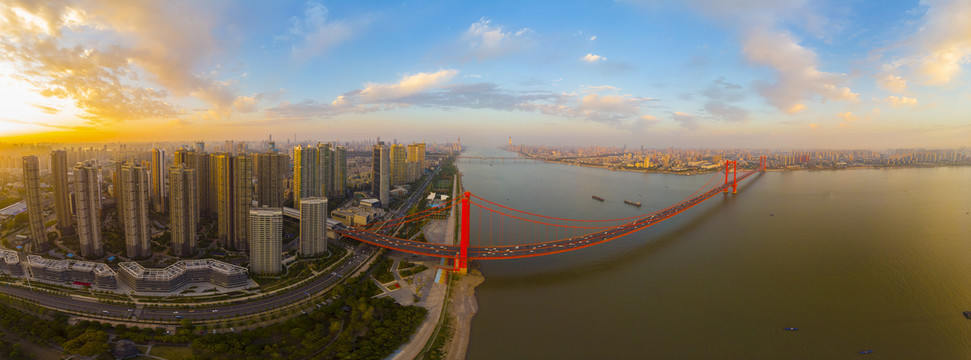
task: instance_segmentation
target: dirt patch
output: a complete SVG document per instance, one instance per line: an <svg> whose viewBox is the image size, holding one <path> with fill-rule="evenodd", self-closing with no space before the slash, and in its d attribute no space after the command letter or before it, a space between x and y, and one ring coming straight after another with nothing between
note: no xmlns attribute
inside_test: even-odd
<svg viewBox="0 0 971 360"><path fill-rule="evenodd" d="M478 310L478 307L474 292L474 288L485 281L484 277L477 269L471 269L467 275L461 277L454 285L452 292L452 297L448 311L453 321L451 339L446 347L447 360L462 360L466 358L467 347L470 339L471 323L472 319Z"/></svg>

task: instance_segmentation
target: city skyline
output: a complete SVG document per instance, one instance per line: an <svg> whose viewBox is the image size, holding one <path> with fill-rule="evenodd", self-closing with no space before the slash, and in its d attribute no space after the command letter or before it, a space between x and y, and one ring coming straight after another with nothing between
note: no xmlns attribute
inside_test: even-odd
<svg viewBox="0 0 971 360"><path fill-rule="evenodd" d="M644 146L811 148L955 147L967 144L971 93L966 65L971 54L971 5L960 1L909 1L870 3L749 2L729 6L719 2L699 0L676 4L654 0L554 6L550 3L512 4L399 4L371 5L307 2L232 7L224 3L170 3L108 7L96 1L38 5L15 1L0 6L4 32L0 75L7 114L0 118L2 142L161 141L188 139L262 139L265 133L300 134L302 138L366 138L395 136L442 143L463 135L467 144L499 145L511 135L516 143Z"/></svg>

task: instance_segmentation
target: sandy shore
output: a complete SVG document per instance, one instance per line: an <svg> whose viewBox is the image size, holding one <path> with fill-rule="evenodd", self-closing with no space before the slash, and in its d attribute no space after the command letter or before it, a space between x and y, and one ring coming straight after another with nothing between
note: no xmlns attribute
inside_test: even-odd
<svg viewBox="0 0 971 360"><path fill-rule="evenodd" d="M449 342L446 346L446 359L451 360L464 360L466 357L467 349L470 338L471 326L471 322L478 309L477 301L475 297L474 288L485 281L484 277L478 270L472 269L467 274L454 283L449 304L448 313L454 325L451 329L452 333Z"/></svg>

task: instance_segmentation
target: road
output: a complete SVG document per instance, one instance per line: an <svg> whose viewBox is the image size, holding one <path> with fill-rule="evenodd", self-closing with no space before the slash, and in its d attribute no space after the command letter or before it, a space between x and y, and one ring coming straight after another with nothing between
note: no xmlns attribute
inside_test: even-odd
<svg viewBox="0 0 971 360"><path fill-rule="evenodd" d="M134 320L142 319L149 320L179 321L181 319L202 320L218 318L228 318L259 313L293 303L319 292L336 283L349 274L371 256L376 248L368 247L361 252L354 254L350 261L346 262L334 271L292 291L269 297L239 304L202 308L192 308L187 304L182 308L165 308L161 309L149 308L142 309L138 316L133 319L129 319L129 315L137 310L133 307L129 306L99 303L88 299L74 298L8 286L0 287L0 292L11 295L32 300L41 305L54 308L93 313L102 316Z"/></svg>

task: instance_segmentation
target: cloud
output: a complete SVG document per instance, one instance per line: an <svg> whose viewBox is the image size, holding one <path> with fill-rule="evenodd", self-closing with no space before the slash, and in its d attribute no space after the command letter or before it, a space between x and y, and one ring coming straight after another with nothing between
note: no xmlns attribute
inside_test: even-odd
<svg viewBox="0 0 971 360"><path fill-rule="evenodd" d="M890 74L877 75L877 83L884 88L890 91L899 93L904 92L907 88L907 81L902 77Z"/></svg>
<svg viewBox="0 0 971 360"><path fill-rule="evenodd" d="M888 103L893 107L914 106L918 105L918 100L915 98L905 97L889 96L883 100Z"/></svg>
<svg viewBox="0 0 971 360"><path fill-rule="evenodd" d="M919 30L913 39L918 52L915 56L919 73L924 79L926 83L942 85L948 83L960 72L963 65L971 61L971 2L964 0L923 0L920 5L927 6L927 11L924 15Z"/></svg>
<svg viewBox="0 0 971 360"><path fill-rule="evenodd" d="M795 113L806 108L805 102L813 99L818 96L828 100L857 101L859 95L848 88L838 86L843 80L844 75L819 71L816 65L816 56L815 52L798 44L792 36L786 32L758 27L749 30L743 37L743 52L750 61L772 67L776 72L777 78L775 82L756 82L755 86L758 92L772 105L785 113Z"/></svg>
<svg viewBox="0 0 971 360"><path fill-rule="evenodd" d="M731 83L724 80L724 77L720 77L713 82L714 83L700 93L712 100L728 102L732 102L739 101L745 98L745 93L740 85Z"/></svg>
<svg viewBox="0 0 971 360"><path fill-rule="evenodd" d="M816 123L810 123L809 126L812 129L818 129L820 126L820 124Z"/></svg>
<svg viewBox="0 0 971 360"><path fill-rule="evenodd" d="M389 99L394 99L412 95L449 82L459 71L450 69L448 70L440 70L434 73L420 73L412 75L406 75L401 78L398 83L392 84L381 84L369 83L361 90L359 95L367 101L372 102Z"/></svg>
<svg viewBox="0 0 971 360"><path fill-rule="evenodd" d="M309 1L302 17L291 17L290 22L290 27L285 35L280 36L276 39L295 42L292 48L292 56L298 60L305 61L323 54L348 40L361 28L367 25L368 21L364 19L349 21L328 19L329 11L323 4Z"/></svg>
<svg viewBox="0 0 971 360"><path fill-rule="evenodd" d="M221 48L213 32L220 19L215 14L219 5L176 2L108 2L98 1L64 2L60 1L40 2L13 0L0 3L0 54L20 69L21 79L41 95L70 100L84 114L80 117L95 122L132 120L178 116L185 111L169 103L170 96L191 96L205 101L220 112L229 113L236 96L230 82L216 78L213 72L200 72L197 67L208 62Z"/></svg>
<svg viewBox="0 0 971 360"><path fill-rule="evenodd" d="M731 105L718 101L709 101L704 107L707 112L715 118L721 121L736 122L743 122L749 120L749 112L742 108Z"/></svg>
<svg viewBox="0 0 971 360"><path fill-rule="evenodd" d="M807 0L778 0L774 1L758 0L727 1L715 0L688 0L680 3L700 13L723 22L727 26L739 29L744 56L751 63L772 68L775 73L772 81L755 81L754 86L757 91L769 104L786 113L794 113L806 109L808 103L817 99L840 101L857 101L858 95L842 85L846 80L846 75L818 70L816 51L800 45L798 40L782 26L787 22L798 22L811 31L825 22L812 8L813 3ZM664 6L670 4L659 0L641 0L635 2L651 7Z"/></svg>
<svg viewBox="0 0 971 360"><path fill-rule="evenodd" d="M468 49L467 57L473 58L480 61L507 55L521 51L532 47L534 43L529 36L533 31L528 28L524 28L513 31L504 31L503 26L493 26L488 18L481 18L479 21L472 24L461 37L460 40Z"/></svg>
<svg viewBox="0 0 971 360"><path fill-rule="evenodd" d="M680 124L681 126L690 130L694 130L698 129L698 118L694 115L686 113L678 112L673 112L672 119Z"/></svg>
<svg viewBox="0 0 971 360"><path fill-rule="evenodd" d="M490 109L500 111L533 112L565 118L581 119L605 124L629 131L639 130L654 123L654 118L641 113L657 99L615 94L604 94L588 91L581 94L546 91L515 91L501 88L493 83L451 84L457 71L443 70L437 72L403 76L396 84L380 84L368 83L364 88L346 92L330 102L307 100L297 103L285 102L265 110L268 118L283 121L299 121L334 118L345 114L377 112L409 107L433 108L446 111L456 109ZM616 87L605 85L596 88L613 91Z"/></svg>
<svg viewBox="0 0 971 360"><path fill-rule="evenodd" d="M592 92L613 91L620 90L620 89L614 86L608 85L602 85L598 86L581 86L581 91L584 92Z"/></svg>
<svg viewBox="0 0 971 360"><path fill-rule="evenodd" d="M607 60L606 58L599 55L591 54L593 53L589 53L582 57L581 56L581 60L582 60L589 63L594 63Z"/></svg>
<svg viewBox="0 0 971 360"><path fill-rule="evenodd" d="M852 112L841 112L843 113L838 113L837 116L845 122L847 123L855 121L859 119L859 117L852 114Z"/></svg>

